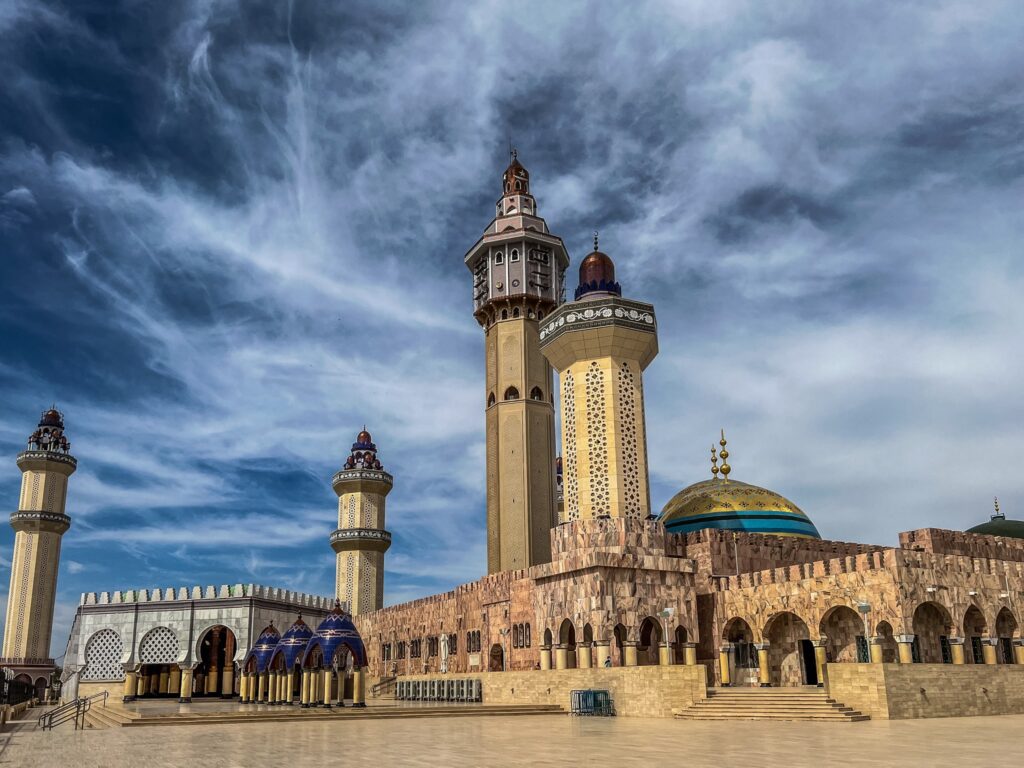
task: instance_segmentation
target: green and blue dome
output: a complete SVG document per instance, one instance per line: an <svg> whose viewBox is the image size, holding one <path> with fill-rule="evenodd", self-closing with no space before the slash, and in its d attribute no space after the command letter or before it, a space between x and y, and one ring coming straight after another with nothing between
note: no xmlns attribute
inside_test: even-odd
<svg viewBox="0 0 1024 768"><path fill-rule="evenodd" d="M735 480L715 478L693 484L677 493L664 507L659 518L670 533L686 533L706 529L728 530L820 539L817 529L804 512L786 498L772 491Z"/></svg>

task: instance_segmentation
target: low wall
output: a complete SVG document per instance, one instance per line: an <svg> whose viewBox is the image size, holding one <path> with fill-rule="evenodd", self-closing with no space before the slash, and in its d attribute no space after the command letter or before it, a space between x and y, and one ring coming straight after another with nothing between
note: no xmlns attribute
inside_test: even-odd
<svg viewBox="0 0 1024 768"><path fill-rule="evenodd" d="M877 719L901 719L1014 714L1024 714L1024 665L878 664L845 664L826 664L826 685L830 697Z"/></svg>
<svg viewBox="0 0 1024 768"><path fill-rule="evenodd" d="M706 697L704 665L672 665L581 669L490 672L438 675L413 675L399 677L404 681L439 679L481 679L483 704L556 704L570 710L570 691L581 689L608 690L613 698L616 714L629 717L670 717L674 712Z"/></svg>
<svg viewBox="0 0 1024 768"><path fill-rule="evenodd" d="M79 682L77 692L77 697L82 698L86 698L100 692L107 690L111 701L121 701L124 689L124 681L114 681L106 682L98 681L96 682Z"/></svg>

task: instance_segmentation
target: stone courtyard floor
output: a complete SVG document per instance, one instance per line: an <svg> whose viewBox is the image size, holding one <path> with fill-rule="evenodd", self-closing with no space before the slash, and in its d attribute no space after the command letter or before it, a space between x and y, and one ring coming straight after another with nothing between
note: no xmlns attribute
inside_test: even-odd
<svg viewBox="0 0 1024 768"><path fill-rule="evenodd" d="M283 723L120 728L76 732L65 727L52 733L26 729L0 733L0 765L27 768L140 766L147 768L205 765L219 768L285 766L376 766L444 767L624 765L758 766L883 765L918 766L1018 766L1024 763L1024 716L836 723L748 721L709 722L619 718L573 718L566 715L541 715L524 717L488 717Z"/></svg>

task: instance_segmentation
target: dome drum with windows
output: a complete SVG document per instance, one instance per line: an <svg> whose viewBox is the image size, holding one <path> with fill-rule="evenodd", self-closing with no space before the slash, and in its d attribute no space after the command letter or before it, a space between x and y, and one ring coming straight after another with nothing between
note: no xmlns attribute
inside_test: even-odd
<svg viewBox="0 0 1024 768"><path fill-rule="evenodd" d="M693 484L679 491L664 507L659 518L669 533L688 533L706 529L728 530L817 539L821 538L814 524L798 506L776 492L728 478L731 468L727 462L729 454L723 431L720 441L722 466L718 466L715 446L711 449L713 478Z"/></svg>

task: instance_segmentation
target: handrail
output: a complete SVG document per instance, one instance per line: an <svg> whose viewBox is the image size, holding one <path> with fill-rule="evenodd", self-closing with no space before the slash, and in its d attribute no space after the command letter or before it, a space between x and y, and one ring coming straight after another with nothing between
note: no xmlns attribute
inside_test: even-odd
<svg viewBox="0 0 1024 768"><path fill-rule="evenodd" d="M38 726L43 730L51 730L55 727L73 719L75 724L75 730L84 729L85 725L85 715L91 708L93 700L102 698L105 707L106 701L109 695L108 691L102 691L87 698L77 698L40 715L37 722Z"/></svg>
<svg viewBox="0 0 1024 768"><path fill-rule="evenodd" d="M380 695L382 691L394 686L397 680L397 676L384 677L377 683L372 686L370 690L371 696L376 697Z"/></svg>

